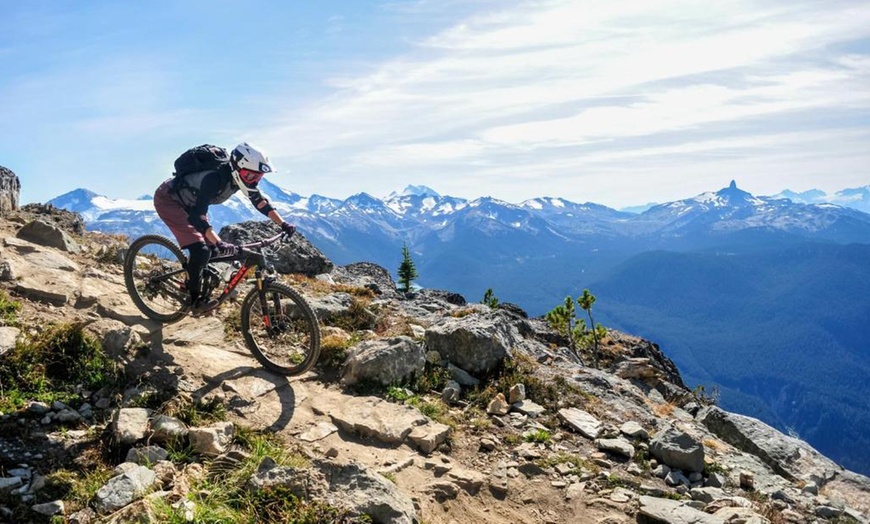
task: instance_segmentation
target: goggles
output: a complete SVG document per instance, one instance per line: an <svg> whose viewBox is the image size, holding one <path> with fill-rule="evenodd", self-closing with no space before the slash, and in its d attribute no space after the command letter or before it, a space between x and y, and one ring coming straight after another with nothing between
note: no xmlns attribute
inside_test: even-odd
<svg viewBox="0 0 870 524"><path fill-rule="evenodd" d="M258 183L262 178L265 174L263 172L255 171L243 168L239 170L239 176L242 181L247 185L254 185Z"/></svg>

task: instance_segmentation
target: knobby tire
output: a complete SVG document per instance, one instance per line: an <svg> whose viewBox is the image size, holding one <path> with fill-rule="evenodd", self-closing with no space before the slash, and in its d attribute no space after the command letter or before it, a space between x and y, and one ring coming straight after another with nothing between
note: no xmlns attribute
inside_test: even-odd
<svg viewBox="0 0 870 524"><path fill-rule="evenodd" d="M172 240L160 235L146 235L139 238L132 243L127 251L124 262L124 274L126 288L133 302L142 313L151 320L163 323L171 323L179 320L187 314L188 307L184 304L180 305L178 310L169 314L160 313L148 306L142 298L139 291L136 287L136 277L133 273L136 269L136 257L144 246L155 245L165 248L175 256L181 265L186 265L187 259L183 251Z"/></svg>
<svg viewBox="0 0 870 524"><path fill-rule="evenodd" d="M299 293L288 286L277 282L270 282L264 286L263 292L267 294L267 301L272 300L277 292L292 303L293 325L299 327L291 333L281 333L303 337L303 344L298 348L283 347L278 343L278 351L261 348L254 336L253 330L266 330L264 319L259 316L252 316L253 309L260 306L260 292L255 286L246 296L241 307L241 323L243 335L248 348L257 360L267 369L275 373L287 376L301 375L310 370L316 363L320 354L320 332L317 318L309 305ZM277 362L271 358L269 353L274 354L276 361L283 351L289 351L293 349L300 349L304 354L302 360L292 365L287 365ZM282 319L272 319L271 322L278 322ZM282 304L282 310L288 309Z"/></svg>

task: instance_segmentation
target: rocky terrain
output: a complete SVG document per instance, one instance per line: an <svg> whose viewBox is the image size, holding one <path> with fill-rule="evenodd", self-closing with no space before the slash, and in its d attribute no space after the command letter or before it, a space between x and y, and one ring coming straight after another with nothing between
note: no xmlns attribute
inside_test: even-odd
<svg viewBox="0 0 870 524"><path fill-rule="evenodd" d="M283 260L284 279L307 296L322 323L323 355L313 373L289 379L263 371L246 349L238 329L238 305L223 308L214 316L161 325L145 320L126 295L120 264L125 244L117 237L79 231L49 207L11 212L0 224L0 277L5 294L0 339L0 365L41 374L64 392L24 394L25 384L0 383L0 522L274 522L297 518L297 522L554 523L755 523L870 522L870 479L842 469L803 442L780 433L759 421L719 410L704 392L686 390L678 371L654 343L614 331L604 340L598 369L583 364L543 319L529 319L518 306L473 304L454 292L431 290L402 294L384 268L366 263L335 267L299 236ZM80 361L74 358L41 368L27 354L38 347L58 353L88 355L87 381L71 380ZM114 382L92 372L98 364L119 374Z"/></svg>

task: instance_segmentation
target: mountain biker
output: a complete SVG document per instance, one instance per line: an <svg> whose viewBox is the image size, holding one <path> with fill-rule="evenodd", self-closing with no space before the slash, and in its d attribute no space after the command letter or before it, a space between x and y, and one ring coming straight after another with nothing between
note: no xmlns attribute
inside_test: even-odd
<svg viewBox="0 0 870 524"><path fill-rule="evenodd" d="M210 205L223 203L239 190L244 192L258 211L269 218L289 236L294 234L295 228L283 219L256 186L263 176L274 171L268 156L259 148L248 143L240 143L229 156L229 162L220 164L217 168L168 179L159 186L154 195L155 210L173 234L181 247L189 252L187 268L189 277L187 284L190 295L191 314L197 315L212 310L218 301L202 295L202 274L211 256L225 256L237 254L238 246L221 240L209 221L207 212Z"/></svg>

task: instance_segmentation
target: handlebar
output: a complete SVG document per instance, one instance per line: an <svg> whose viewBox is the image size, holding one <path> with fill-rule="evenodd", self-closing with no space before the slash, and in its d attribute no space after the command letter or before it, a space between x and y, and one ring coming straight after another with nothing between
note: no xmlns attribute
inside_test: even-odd
<svg viewBox="0 0 870 524"><path fill-rule="evenodd" d="M283 240L286 235L283 231L274 236L255 242L247 244L240 244L238 247L242 249L255 249L269 246L279 241Z"/></svg>

